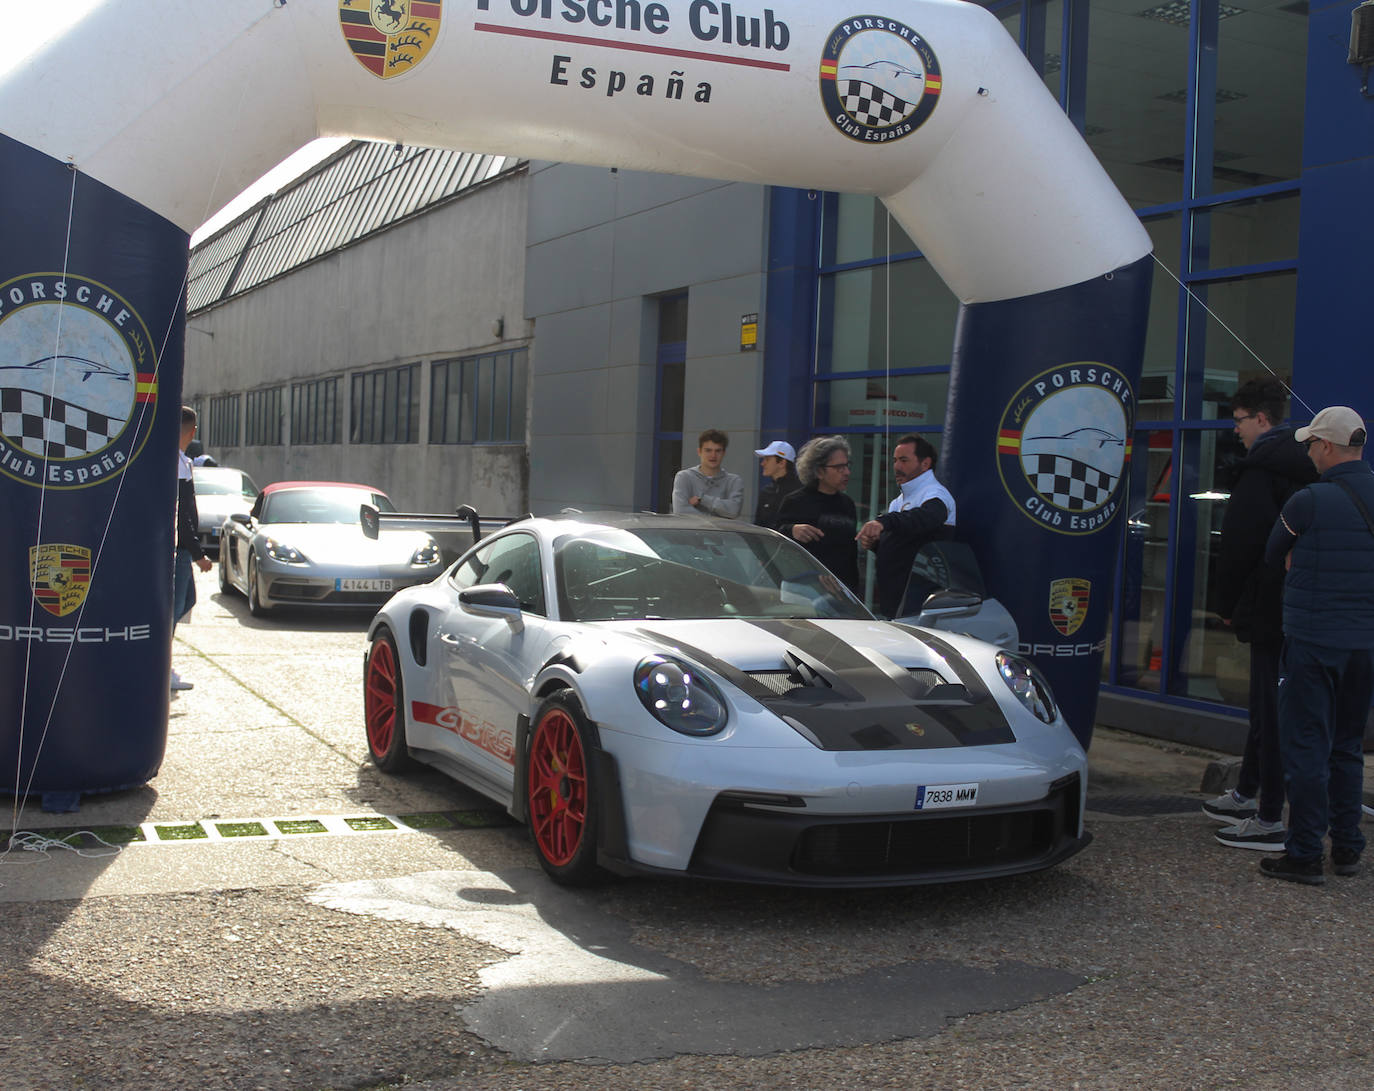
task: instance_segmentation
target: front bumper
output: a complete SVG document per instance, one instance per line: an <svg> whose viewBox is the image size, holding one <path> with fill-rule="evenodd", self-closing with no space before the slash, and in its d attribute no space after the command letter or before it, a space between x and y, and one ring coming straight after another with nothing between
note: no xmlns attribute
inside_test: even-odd
<svg viewBox="0 0 1374 1091"><path fill-rule="evenodd" d="M1045 869L1077 853L1091 841L1090 833L1079 836L1081 785L1076 772L1053 784L1049 795L1040 802L951 813L839 816L781 812L771 808L759 808L726 792L716 798L699 835L688 870L694 876L747 882L830 887L928 884L1011 875Z"/></svg>

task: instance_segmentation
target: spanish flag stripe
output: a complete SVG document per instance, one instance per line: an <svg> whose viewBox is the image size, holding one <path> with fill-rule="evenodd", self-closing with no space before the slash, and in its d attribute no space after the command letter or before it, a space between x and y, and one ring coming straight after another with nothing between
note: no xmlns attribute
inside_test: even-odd
<svg viewBox="0 0 1374 1091"><path fill-rule="evenodd" d="M942 88L942 79L937 76L927 76L925 83L925 94L938 94Z"/></svg>

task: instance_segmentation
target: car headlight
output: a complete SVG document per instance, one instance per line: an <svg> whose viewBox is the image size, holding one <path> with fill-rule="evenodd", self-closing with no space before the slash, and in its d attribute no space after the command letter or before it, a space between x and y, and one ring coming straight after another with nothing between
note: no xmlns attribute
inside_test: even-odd
<svg viewBox="0 0 1374 1091"><path fill-rule="evenodd" d="M724 700L711 682L696 669L673 659L656 655L641 660L634 673L635 690L645 709L663 724L680 733L692 736L707 736L720 732L727 723L727 712Z"/></svg>
<svg viewBox="0 0 1374 1091"><path fill-rule="evenodd" d="M309 563L305 555L298 550L290 546L271 538L267 538L264 542L264 550L269 557L280 562L294 564L305 564Z"/></svg>
<svg viewBox="0 0 1374 1091"><path fill-rule="evenodd" d="M414 567L430 567L440 562L441 554L437 545L432 541L414 551L409 563Z"/></svg>
<svg viewBox="0 0 1374 1091"><path fill-rule="evenodd" d="M1048 682L1038 668L1028 661L1017 656L1000 651L996 656L997 669L1004 682L1025 708L1045 723L1053 723L1057 715L1053 694Z"/></svg>

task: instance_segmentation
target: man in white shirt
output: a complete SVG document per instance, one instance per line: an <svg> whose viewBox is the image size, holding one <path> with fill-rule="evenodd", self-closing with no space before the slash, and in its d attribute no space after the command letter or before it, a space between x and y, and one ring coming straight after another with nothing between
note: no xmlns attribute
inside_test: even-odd
<svg viewBox="0 0 1374 1091"><path fill-rule="evenodd" d="M955 524L956 508L954 498L933 474L939 453L923 436L908 434L898 439L893 450L893 471L901 492L890 504L888 511L863 525L856 536L860 545L873 552L876 566L876 595L878 612L887 617L898 616L914 556L925 542L950 538Z"/></svg>
<svg viewBox="0 0 1374 1091"><path fill-rule="evenodd" d="M674 514L699 514L732 519L740 517L743 506L743 479L738 475L724 471L721 466L728 444L728 435L717 429L706 429L699 437L698 446L699 466L682 469L675 475L671 509Z"/></svg>

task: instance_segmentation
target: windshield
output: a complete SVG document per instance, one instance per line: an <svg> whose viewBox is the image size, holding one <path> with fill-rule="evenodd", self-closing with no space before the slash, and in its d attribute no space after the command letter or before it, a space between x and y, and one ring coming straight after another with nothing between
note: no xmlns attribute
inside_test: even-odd
<svg viewBox="0 0 1374 1091"><path fill-rule="evenodd" d="M395 507L385 495L371 490L335 487L289 489L268 494L260 522L268 523L358 524L360 507L364 503L371 504L383 512L395 512Z"/></svg>
<svg viewBox="0 0 1374 1091"><path fill-rule="evenodd" d="M696 529L607 530L559 539L555 544L555 565L561 617L575 621L634 619L753 618L871 618L866 609L804 549L776 535Z"/></svg>
<svg viewBox="0 0 1374 1091"><path fill-rule="evenodd" d="M194 467L193 472L194 491L200 496L225 495L255 497L258 491L251 479L241 471L227 468Z"/></svg>

